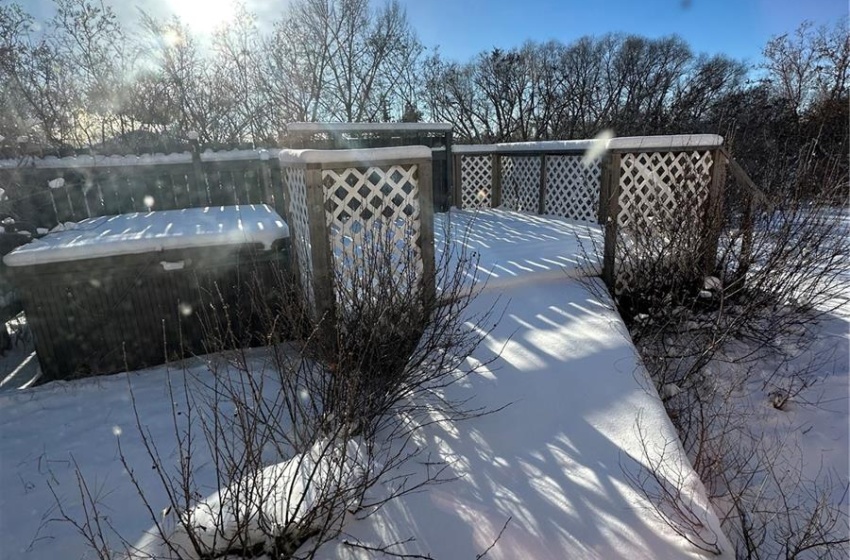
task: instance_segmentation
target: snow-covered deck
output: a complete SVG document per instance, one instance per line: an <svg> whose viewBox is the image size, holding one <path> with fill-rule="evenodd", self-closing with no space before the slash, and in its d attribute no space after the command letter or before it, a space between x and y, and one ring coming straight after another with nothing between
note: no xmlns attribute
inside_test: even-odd
<svg viewBox="0 0 850 560"><path fill-rule="evenodd" d="M474 558L491 544L507 520L511 518L499 542L486 557L496 559L630 558L677 559L703 556L654 516L645 497L632 488L626 473L636 474L643 459L637 429L639 421L652 454L666 450L670 460L685 466L686 493L717 534L723 558L735 557L713 513L707 510L701 484L685 459L675 431L641 363L625 327L609 299L600 278L578 279L596 271L591 244L602 242L602 228L580 222L498 210L455 212L441 217L444 224L451 220L456 241L467 231L467 246L480 253L480 275L487 283L469 311L475 315L494 305L505 314L473 358L485 362L501 351L501 355L487 372L471 379L466 386L453 388L461 399L474 395L474 404L496 407L511 403L499 413L460 423L426 428L419 444L455 463L454 473L460 480L394 501L374 516L347 526L348 538L372 546L415 539L391 550L437 558ZM326 558L371 558L368 554L339 543L329 548ZM440 223L435 228L439 242Z"/></svg>
<svg viewBox="0 0 850 560"><path fill-rule="evenodd" d="M377 545L405 541L391 551L447 558L474 558L491 544L507 520L511 519L488 559L667 558L699 557L697 551L652 515L647 499L631 486L626 473L635 473L643 459L636 426L641 422L651 454L666 452L677 463L683 456L676 435L644 370L622 322L602 288L590 291L585 282L600 282L599 278L577 279L593 263L583 258L582 246L600 238L600 229L564 220L492 210L479 213L457 212L439 217L437 240L450 222L455 240L480 253L481 272L488 282L469 311L477 314L495 305L505 313L473 358L484 362L501 352L489 370L450 390L459 398L473 398L472 405L494 408L510 404L498 413L455 424L433 425L423 429L418 442L434 460L451 460L458 480L395 500L368 519L347 523L345 540ZM120 432L125 451L139 444L128 399L128 376L142 415L152 432L168 439L170 407L163 368L142 373L58 383L0 396L0 550L20 559L80 558L85 546L69 526L54 523L38 530L53 500L46 482L57 481L60 494L74 502L75 488L70 453L105 493L103 502L111 507L110 522L131 538L151 525L121 467L113 441ZM717 520L704 506L701 486L685 461L686 495L694 497L697 510L717 533ZM371 558L375 555L347 546L341 539L323 549L323 558ZM733 556L722 534L718 543L728 558ZM141 463L145 454L132 452Z"/></svg>
<svg viewBox="0 0 850 560"><path fill-rule="evenodd" d="M467 252L474 252L478 258L478 281L486 283L486 289L499 289L523 283L532 277L536 279L592 276L601 274L601 250L603 242L603 229L596 224L560 218L496 209L458 211L454 209L449 213L435 215L435 241L437 257L439 261L448 234L452 241L464 247Z"/></svg>

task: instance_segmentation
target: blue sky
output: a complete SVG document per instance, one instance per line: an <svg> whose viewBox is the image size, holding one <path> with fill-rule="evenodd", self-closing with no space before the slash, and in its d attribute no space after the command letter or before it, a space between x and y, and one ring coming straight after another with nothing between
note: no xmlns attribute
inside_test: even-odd
<svg viewBox="0 0 850 560"><path fill-rule="evenodd" d="M848 14L848 0L457 0L400 0L424 44L430 48L438 46L446 57L464 61L484 50L517 46L528 40L543 41L554 39L567 43L584 35L599 35L609 32L624 32L656 37L677 33L689 43L695 52L722 53L755 63L770 36L792 31L804 20L811 20L818 24L831 24ZM161 17L173 11L203 32L226 19L231 0L105 0L123 19L134 18L137 6ZM244 0L248 7L267 22L275 19L288 0ZM45 15L51 12L51 0L17 0L32 12Z"/></svg>
<svg viewBox="0 0 850 560"><path fill-rule="evenodd" d="M506 48L521 44L528 39L539 41L554 39L567 43L584 35L599 35L609 32L624 32L656 37L677 33L683 37L696 52L725 53L735 58L757 62L764 45L771 36L792 31L804 20L811 20L818 24L831 24L849 12L847 0L674 0L401 0L424 43L428 46L440 45L442 54L462 61L481 51L496 46Z"/></svg>

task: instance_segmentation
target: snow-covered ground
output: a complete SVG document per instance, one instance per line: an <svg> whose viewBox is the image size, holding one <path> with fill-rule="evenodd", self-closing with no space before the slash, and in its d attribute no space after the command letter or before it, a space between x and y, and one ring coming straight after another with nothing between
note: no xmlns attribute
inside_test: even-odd
<svg viewBox="0 0 850 560"><path fill-rule="evenodd" d="M508 407L494 414L457 423L446 423L424 427L416 440L435 459L449 460L458 479L393 501L370 517L348 521L343 537L325 546L320 557L347 558L375 556L346 542L377 546L400 542L391 552L474 559L492 544L504 526L504 531L487 558L696 558L702 554L655 517L647 498L629 483L646 460L636 431L640 420L651 459L664 451L675 464L683 456L674 431L610 299L575 277L599 265L583 257L594 240L601 244L599 229L564 220L496 211L478 213L452 212L453 238L481 254L481 272L488 284L471 307L470 315L497 305L505 314L472 358L484 362L499 352L501 356L489 368L451 388L453 398L472 398L475 406ZM173 447L172 404L181 400L168 392L168 378L179 388L185 372L161 368L72 382L56 382L43 386L0 394L0 550L3 556L30 559L77 558L86 555L85 545L69 525L50 521L57 514L49 484L73 514L79 503L73 465L77 465L103 503L110 523L130 540L139 539L151 524L118 458L117 438L158 508L166 505L135 428L130 389L135 397L141 421L167 453ZM701 484L687 465L684 470L661 473L668 478L684 476L685 495L708 526L703 537L715 535L723 557L732 558L731 549L706 503ZM844 416L843 441L840 426L827 435L834 446L847 445L846 408L828 417L833 426ZM188 371L202 379L208 373L202 359L188 361ZM832 377L835 391L847 395L847 370ZM448 218L441 215L437 229L437 238ZM209 477L208 497L218 491ZM457 235L469 223L468 236Z"/></svg>

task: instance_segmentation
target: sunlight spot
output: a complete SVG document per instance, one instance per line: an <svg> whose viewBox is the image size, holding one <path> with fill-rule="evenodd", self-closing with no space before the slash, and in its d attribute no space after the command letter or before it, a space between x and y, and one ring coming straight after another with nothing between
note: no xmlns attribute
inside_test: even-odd
<svg viewBox="0 0 850 560"><path fill-rule="evenodd" d="M235 3L230 0L172 0L170 7L174 13L193 30L200 34L211 35L215 29L224 25L232 19L234 14Z"/></svg>
<svg viewBox="0 0 850 560"><path fill-rule="evenodd" d="M175 47L179 46L183 43L184 39L181 33L176 29L170 27L164 31L162 35L162 40L166 46L171 47Z"/></svg>

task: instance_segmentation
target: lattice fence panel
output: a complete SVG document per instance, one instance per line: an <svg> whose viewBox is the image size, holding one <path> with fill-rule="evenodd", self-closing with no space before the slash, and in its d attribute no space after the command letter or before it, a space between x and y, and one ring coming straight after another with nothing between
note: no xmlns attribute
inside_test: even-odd
<svg viewBox="0 0 850 560"><path fill-rule="evenodd" d="M541 156L502 156L501 161L502 199L505 206L513 210L537 213L539 208L540 185L541 175Z"/></svg>
<svg viewBox="0 0 850 560"><path fill-rule="evenodd" d="M288 205L290 236L298 265L301 284L308 302L314 302L314 295L312 281L312 273L313 269L311 239L310 239L305 172L304 168L287 167L283 170L288 191Z"/></svg>
<svg viewBox="0 0 850 560"><path fill-rule="evenodd" d="M420 285L423 272L420 232L421 228L418 177L418 164L401 164L382 167L327 169L322 171L326 217L337 278L343 281L336 286L341 289L359 289L364 287L363 276L376 265L380 273L374 276L374 282L379 281L381 274L391 274L396 287L404 291Z"/></svg>
<svg viewBox="0 0 850 560"><path fill-rule="evenodd" d="M583 155L551 155L546 157L546 188L545 213L567 218L595 223L597 219L601 179L601 164L597 158L588 165L582 163Z"/></svg>
<svg viewBox="0 0 850 560"><path fill-rule="evenodd" d="M628 243L630 230L652 227L653 223L673 224L678 223L699 223L703 218L708 201L713 160L711 151L693 151L689 152L664 152L626 153L621 156L619 210L617 217L618 243ZM626 267L618 266L615 281L615 293L621 293L629 288L632 276Z"/></svg>
<svg viewBox="0 0 850 560"><path fill-rule="evenodd" d="M462 209L490 208L492 204L492 163L490 155L462 155L460 161Z"/></svg>

